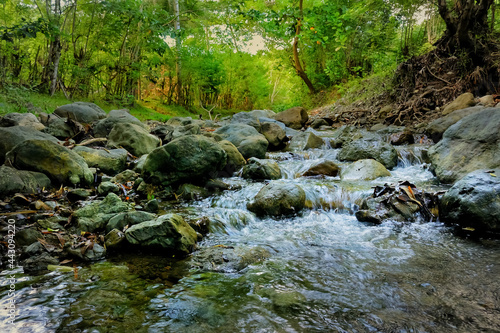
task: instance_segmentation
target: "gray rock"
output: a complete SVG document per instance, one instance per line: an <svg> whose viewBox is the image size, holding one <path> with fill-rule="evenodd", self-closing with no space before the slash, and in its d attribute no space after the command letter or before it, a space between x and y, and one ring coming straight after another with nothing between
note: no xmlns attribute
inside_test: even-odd
<svg viewBox="0 0 500 333"><path fill-rule="evenodd" d="M241 112L234 114L231 120L231 124L239 123L247 125L254 127L257 131L260 131L261 126L258 115L246 112Z"/></svg>
<svg viewBox="0 0 500 333"><path fill-rule="evenodd" d="M130 114L128 110L123 109L121 110L113 110L109 112L108 117L99 121L94 127L94 131L95 137L107 137L115 125L119 123L128 123L137 125L142 127L146 129L146 126L138 119Z"/></svg>
<svg viewBox="0 0 500 333"><path fill-rule="evenodd" d="M324 145L324 140L320 137L311 132L302 132L292 137L288 149L293 150L297 150L299 151L311 149L320 148Z"/></svg>
<svg viewBox="0 0 500 333"><path fill-rule="evenodd" d="M443 111L442 114L445 115L449 114L454 111L457 110L464 109L476 105L475 100L473 94L468 92L463 94L458 97L452 102L445 106Z"/></svg>
<svg viewBox="0 0 500 333"><path fill-rule="evenodd" d="M275 180L281 178L281 171L278 165L275 161L271 160L260 159L254 158L250 158L247 164L243 168L242 177L246 179L251 179L259 181L268 180Z"/></svg>
<svg viewBox="0 0 500 333"><path fill-rule="evenodd" d="M262 188L258 193L252 202L247 204L247 209L259 216L277 216L297 214L305 207L305 200L306 198L304 190L299 186L289 182L281 181L273 181Z"/></svg>
<svg viewBox="0 0 500 333"><path fill-rule="evenodd" d="M39 121L35 115L31 113L10 113L3 116L0 120L0 127L22 126L31 128L40 131L46 127L41 123Z"/></svg>
<svg viewBox="0 0 500 333"><path fill-rule="evenodd" d="M500 108L486 108L486 109L463 118L455 124L448 128L444 133L441 141L429 149L429 155L431 162L431 166L440 182L447 183L453 183L472 171L487 168L495 168L500 167L500 151L499 147L500 143Z"/></svg>
<svg viewBox="0 0 500 333"><path fill-rule="evenodd" d="M127 159L127 151L124 149L112 149L108 150L100 149L93 149L88 147L82 146L76 146L73 150L84 159L89 167L94 167L98 168L103 172L109 175L114 175L124 170Z"/></svg>
<svg viewBox="0 0 500 333"><path fill-rule="evenodd" d="M179 253L186 255L190 253L195 247L197 236L196 231L178 215L174 214L166 214L153 221L148 221L137 224L127 229L125 233L127 239L130 244L145 247Z"/></svg>
<svg viewBox="0 0 500 333"><path fill-rule="evenodd" d="M141 157L132 162L133 167L133 171L134 171L140 174L142 172L144 165L145 162L147 158L147 155L142 155Z"/></svg>
<svg viewBox="0 0 500 333"><path fill-rule="evenodd" d="M491 231L496 233L500 232L500 168L488 170L488 169L477 170L468 174L457 182L445 193L440 202L440 219L444 222L461 225L460 226L475 229L479 231Z"/></svg>
<svg viewBox="0 0 500 333"><path fill-rule="evenodd" d="M132 170L127 169L116 175L109 180L110 181L116 183L126 184L128 182L135 181L139 178L140 174Z"/></svg>
<svg viewBox="0 0 500 333"><path fill-rule="evenodd" d="M50 122L47 126L43 131L43 132L63 140L67 138L71 138L75 137L78 133L76 126L72 126L69 124L67 119L63 118L57 118Z"/></svg>
<svg viewBox="0 0 500 333"><path fill-rule="evenodd" d="M48 265L56 265L60 262L58 260L46 252L44 252L39 255L34 256L27 259L22 262L23 270L25 274L31 274L35 275L47 271Z"/></svg>
<svg viewBox="0 0 500 333"><path fill-rule="evenodd" d="M448 128L456 123L463 118L470 115L481 111L486 108L483 106L474 106L476 107L471 107L454 111L446 116L437 119L431 122L426 128L426 132L429 137L436 143L440 141L444 133Z"/></svg>
<svg viewBox="0 0 500 333"><path fill-rule="evenodd" d="M120 193L120 189L121 190L119 186L111 182L101 182L103 183L99 184L97 191L98 191L99 195L106 195L110 193L114 193L116 194Z"/></svg>
<svg viewBox="0 0 500 333"><path fill-rule="evenodd" d="M145 210L152 213L157 213L159 209L159 203L157 199L152 199L147 202L145 206Z"/></svg>
<svg viewBox="0 0 500 333"><path fill-rule="evenodd" d="M381 177L386 177L391 176L391 173L380 163L372 159L363 159L365 160L360 160L353 163L344 167L341 172L341 180L372 180Z"/></svg>
<svg viewBox="0 0 500 333"><path fill-rule="evenodd" d="M14 126L10 127L0 127L0 164L3 164L5 160L5 155L17 145L27 140L47 140L56 143L60 142L58 139L50 135L36 130L32 128L20 126Z"/></svg>
<svg viewBox="0 0 500 333"><path fill-rule="evenodd" d="M200 135L188 135L175 140L163 146L156 149L149 154L144 164L142 176L146 181L167 186L173 184L184 182L194 182L203 180L212 177L212 175L223 169L227 162L227 154L216 142Z"/></svg>
<svg viewBox="0 0 500 333"><path fill-rule="evenodd" d="M92 184L94 178L91 171L83 158L74 152L56 143L46 140L28 140L21 143L15 147L8 153L6 157L11 165L19 169L29 170L43 173L56 183L73 185L80 184Z"/></svg>
<svg viewBox="0 0 500 333"><path fill-rule="evenodd" d="M393 168L397 165L398 157L396 149L391 145L378 138L373 139L359 139L351 142L343 146L338 155L339 160L344 161L355 161L365 159L374 159L382 164L389 169Z"/></svg>
<svg viewBox="0 0 500 333"><path fill-rule="evenodd" d="M166 125L175 126L184 126L189 125L194 123L194 121L192 118L188 117L171 117L166 123Z"/></svg>
<svg viewBox="0 0 500 333"><path fill-rule="evenodd" d="M129 209L128 204L123 202L116 194L110 193L101 201L94 201L79 209L72 214L77 219L79 231L85 231L92 232L103 229L108 223L110 219L119 213L127 211Z"/></svg>
<svg viewBox="0 0 500 333"><path fill-rule="evenodd" d="M85 261L95 261L100 260L105 258L106 254L106 249L98 243L94 243L92 247L93 248L87 248L83 254L82 251L81 247L74 247L72 246L66 249L69 254L75 257Z"/></svg>
<svg viewBox="0 0 500 333"><path fill-rule="evenodd" d="M196 124L187 124L189 125L175 127L174 130L169 137L165 138L169 141L174 140L180 137L188 135L196 135L201 133L200 127Z"/></svg>
<svg viewBox="0 0 500 333"><path fill-rule="evenodd" d="M106 113L99 107L93 103L80 102L77 102L65 105L64 105L57 108L53 113L63 118L68 118L74 120L78 122L89 124L99 120L100 119L106 118Z"/></svg>
<svg viewBox="0 0 500 333"><path fill-rule="evenodd" d="M236 123L224 126L214 132L234 144L245 159L252 157L260 158L264 158L268 147L268 140L254 128L248 125Z"/></svg>
<svg viewBox="0 0 500 333"><path fill-rule="evenodd" d="M42 238L43 237L42 233L37 230L34 228L28 228L16 231L15 237L14 237L16 245L21 246L27 246L37 242L38 238Z"/></svg>
<svg viewBox="0 0 500 333"><path fill-rule="evenodd" d="M120 213L111 218L108 222L106 226L106 232L109 232L114 229L123 230L125 226L132 226L139 223L156 219L156 215L155 214L143 211L132 211Z"/></svg>
<svg viewBox="0 0 500 333"><path fill-rule="evenodd" d="M227 161L226 165L221 172L223 177L230 177L243 166L247 163L245 159L238 150L235 145L230 142L226 140L222 140L217 143L223 148L227 155Z"/></svg>
<svg viewBox="0 0 500 333"><path fill-rule="evenodd" d="M116 249L122 246L123 245L126 238L125 234L121 231L116 229L113 229L107 233L105 237L105 245L107 249Z"/></svg>
<svg viewBox="0 0 500 333"><path fill-rule="evenodd" d="M5 166L0 166L0 197L15 193L36 193L38 189L46 188L47 189L51 187L51 181L45 174L36 172L17 170L13 168L3 165Z"/></svg>
<svg viewBox="0 0 500 333"><path fill-rule="evenodd" d="M274 119L284 123L288 127L295 129L301 129L307 122L309 118L307 111L302 107L295 107L290 109L283 111L277 114L273 117Z"/></svg>
<svg viewBox="0 0 500 333"><path fill-rule="evenodd" d="M270 118L265 117L261 117L260 116L259 121L261 124L261 125L265 123L272 123L276 124L281 127L281 128L285 130L286 129L286 125L283 123L277 120Z"/></svg>
<svg viewBox="0 0 500 333"><path fill-rule="evenodd" d="M149 132L141 126L135 124L125 123L117 123L110 132L108 138L108 146L117 148L122 147L135 156L139 156L150 153L153 150L160 145L160 141L156 136L149 134Z"/></svg>
<svg viewBox="0 0 500 333"><path fill-rule="evenodd" d="M262 124L261 125L261 134L263 134L269 143L268 150L278 150L283 149L286 145L285 141L286 137L286 131L276 123L267 122Z"/></svg>
<svg viewBox="0 0 500 333"><path fill-rule="evenodd" d="M340 170L340 169L337 164L336 164L332 161L327 160L323 160L311 166L302 176L308 177L309 176L328 176L333 177L337 176Z"/></svg>
<svg viewBox="0 0 500 333"><path fill-rule="evenodd" d="M271 110L253 110L247 113L257 117L258 118L271 118L277 114Z"/></svg>
<svg viewBox="0 0 500 333"><path fill-rule="evenodd" d="M324 119L320 118L319 119L315 119L311 124L311 128L316 129L318 129L323 126L330 126L328 122Z"/></svg>

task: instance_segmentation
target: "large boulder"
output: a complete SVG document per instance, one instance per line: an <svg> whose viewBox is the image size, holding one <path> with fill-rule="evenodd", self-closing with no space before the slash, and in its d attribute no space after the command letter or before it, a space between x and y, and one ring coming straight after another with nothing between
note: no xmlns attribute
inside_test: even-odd
<svg viewBox="0 0 500 333"><path fill-rule="evenodd" d="M269 122L264 122L266 123L261 124L260 131L265 137L269 143L268 149L273 151L283 149L286 145L286 132L284 128L277 124Z"/></svg>
<svg viewBox="0 0 500 333"><path fill-rule="evenodd" d="M46 140L28 140L21 143L15 147L7 154L6 158L10 161L11 165L18 169L34 171L43 173L48 176L51 180L59 184L75 185L80 183L89 185L93 183L93 175L84 159L76 153L56 143Z"/></svg>
<svg viewBox="0 0 500 333"><path fill-rule="evenodd" d="M39 131L29 127L19 126L13 126L11 127L0 127L0 164L4 164L3 163L5 159L5 155L17 145L27 140L47 140L56 143L60 141L53 136Z"/></svg>
<svg viewBox="0 0 500 333"><path fill-rule="evenodd" d="M109 134L108 141L108 146L113 147L122 147L135 156L141 156L150 152L160 145L160 141L156 136L149 134L149 132L141 126L129 123L117 123L113 128Z"/></svg>
<svg viewBox="0 0 500 333"><path fill-rule="evenodd" d="M458 181L445 193L440 202L440 219L444 222L455 224L480 231L491 231L496 233L500 232L500 168L488 170L488 169L477 170L467 175Z"/></svg>
<svg viewBox="0 0 500 333"><path fill-rule="evenodd" d="M142 173L145 180L156 184L169 185L182 182L195 182L205 180L224 168L227 162L227 155L223 148L214 141L201 135L189 135L174 140L167 144L152 151L148 156L144 164Z"/></svg>
<svg viewBox="0 0 500 333"><path fill-rule="evenodd" d="M291 138L288 149L293 150L297 150L299 151L311 149L320 148L324 145L324 140L320 137L316 135L312 132L307 131L305 132L301 132Z"/></svg>
<svg viewBox="0 0 500 333"><path fill-rule="evenodd" d="M398 157L396 149L391 145L385 142L381 138L365 139L361 139L355 140L343 146L338 155L339 160L344 161L355 161L365 159L373 159L383 164L388 169L394 168L397 165Z"/></svg>
<svg viewBox="0 0 500 333"><path fill-rule="evenodd" d="M128 204L124 202L114 193L110 193L101 201L96 201L88 203L87 205L75 211L73 214L77 221L79 231L83 231L92 232L102 230L106 227L110 219L117 215L119 213L126 212L129 208Z"/></svg>
<svg viewBox="0 0 500 333"><path fill-rule="evenodd" d="M331 161L327 160L323 160L321 161L316 163L311 166L307 171L302 174L302 176L306 177L313 176L328 176L333 177L337 176L340 170L340 169L338 165Z"/></svg>
<svg viewBox="0 0 500 333"><path fill-rule="evenodd" d="M47 188L51 187L51 181L45 174L37 172L25 171L17 170L7 166L0 166L0 196L5 196L14 193L36 193L38 189Z"/></svg>
<svg viewBox="0 0 500 333"><path fill-rule="evenodd" d="M443 115L447 115L453 112L454 111L467 108L475 105L476 103L473 94L468 92L463 94L458 97L453 101L444 107L444 109L442 113Z"/></svg>
<svg viewBox="0 0 500 333"><path fill-rule="evenodd" d="M431 161L431 166L440 182L447 183L453 183L472 171L479 169L500 167L500 108L486 108L486 109L468 116L462 119L447 129L443 135L443 139L438 143L430 148L428 153Z"/></svg>
<svg viewBox="0 0 500 333"><path fill-rule="evenodd" d="M247 179L251 179L260 181L267 180L275 180L281 178L281 171L278 165L275 161L271 160L252 158L248 159L248 164L243 167L242 177Z"/></svg>
<svg viewBox="0 0 500 333"><path fill-rule="evenodd" d="M261 189L256 196L253 201L247 204L247 209L259 216L273 216L292 215L298 213L304 208L306 196L304 190L299 186L289 182L283 181L273 181Z"/></svg>
<svg viewBox="0 0 500 333"><path fill-rule="evenodd" d="M89 167L94 167L98 168L103 172L109 175L114 175L126 169L125 168L128 152L124 149L113 149L109 150L99 149L95 149L83 146L77 146L72 150L82 157L83 157Z"/></svg>
<svg viewBox="0 0 500 333"><path fill-rule="evenodd" d="M258 115L246 112L241 112L234 114L231 120L231 124L240 123L254 127L257 131L260 131L261 126Z"/></svg>
<svg viewBox="0 0 500 333"><path fill-rule="evenodd" d="M476 107L471 107L454 111L443 117L437 119L431 122L426 128L426 133L435 143L439 142L442 138L443 134L448 128L456 123L463 118L470 115L484 110L485 106L474 106Z"/></svg>
<svg viewBox="0 0 500 333"><path fill-rule="evenodd" d="M29 127L40 131L46 127L41 123L39 121L35 115L31 113L10 113L0 118L0 127L4 127L19 126Z"/></svg>
<svg viewBox="0 0 500 333"><path fill-rule="evenodd" d="M276 115L276 114L274 111L270 110L253 110L249 112L248 113L252 115L257 116L257 118L270 118Z"/></svg>
<svg viewBox="0 0 500 333"><path fill-rule="evenodd" d="M195 247L197 236L196 232L181 216L174 214L167 214L159 217L158 219L144 222L134 225L126 230L125 234L127 239L130 244L157 250L162 250L186 255L193 251Z"/></svg>
<svg viewBox="0 0 500 333"><path fill-rule="evenodd" d="M386 177L391 176L391 173L380 163L372 159L363 159L365 160L360 160L353 163L344 167L341 172L341 180L372 180L381 177Z"/></svg>
<svg viewBox="0 0 500 333"><path fill-rule="evenodd" d="M100 120L94 127L94 133L96 137L107 137L115 125L119 123L128 123L137 125L146 128L146 126L138 119L130 114L128 110L124 109L119 110L113 110L109 112L107 118Z"/></svg>
<svg viewBox="0 0 500 333"><path fill-rule="evenodd" d="M45 128L42 132L49 134L62 140L63 140L77 136L80 131L78 124L70 120L63 118L56 118L50 122Z"/></svg>
<svg viewBox="0 0 500 333"><path fill-rule="evenodd" d="M85 123L89 124L102 119L106 118L106 113L100 107L93 103L81 102L77 102L65 105L64 105L57 108L53 113L63 118L68 118L76 121L81 123Z"/></svg>
<svg viewBox="0 0 500 333"><path fill-rule="evenodd" d="M237 123L224 126L215 131L215 133L220 135L223 139L227 140L235 145L245 159L253 157L264 159L268 146L268 140L254 128L248 125Z"/></svg>
<svg viewBox="0 0 500 333"><path fill-rule="evenodd" d="M176 126L173 131L170 135L166 137L167 141L170 141L186 135L195 135L200 134L200 126L197 126L199 125L192 123L194 124L190 124L183 126Z"/></svg>
<svg viewBox="0 0 500 333"><path fill-rule="evenodd" d="M236 146L227 140L223 140L218 142L219 146L226 152L227 156L227 161L226 165L223 170L223 176L230 177L234 174L233 173L241 169L246 163L245 159L238 150Z"/></svg>
<svg viewBox="0 0 500 333"><path fill-rule="evenodd" d="M302 107L295 107L290 109L283 111L277 114L273 117L274 119L284 123L288 127L295 129L301 129L307 122L309 118L307 111Z"/></svg>

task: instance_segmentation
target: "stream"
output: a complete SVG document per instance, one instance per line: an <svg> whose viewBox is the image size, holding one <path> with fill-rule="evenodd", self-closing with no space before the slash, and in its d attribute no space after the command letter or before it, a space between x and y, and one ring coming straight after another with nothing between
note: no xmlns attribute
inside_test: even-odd
<svg viewBox="0 0 500 333"><path fill-rule="evenodd" d="M298 177L314 163L325 158L335 161L341 168L344 163L336 159L338 151L325 145L322 149L293 152L268 153L268 158L278 161L284 180L300 185L306 193L307 207L298 216L278 219L256 217L246 209L246 205L265 184L235 177L222 180L237 189L219 195L177 206L172 210L187 218L209 217L213 222L211 232L198 246L199 250L218 247L230 250L243 259L250 253L259 254L259 258L239 270L212 262L210 270L195 268L197 252L183 260L156 255L126 254L79 267L77 279L74 272L52 272L39 276L27 276L20 268L16 270L16 282L18 316L13 325L5 326L2 332L275 332L500 332L500 242L496 240L472 240L459 237L448 227L438 221L423 221L408 223L389 221L376 225L358 222L354 215L362 199L373 192L373 186L407 180L428 191L443 190L421 158L426 146L414 145L399 148L400 161L391 176L370 181L344 182L338 177L312 178ZM0 291L0 326L7 325L7 290L2 275ZM320 136L327 137L329 132L319 132Z"/></svg>

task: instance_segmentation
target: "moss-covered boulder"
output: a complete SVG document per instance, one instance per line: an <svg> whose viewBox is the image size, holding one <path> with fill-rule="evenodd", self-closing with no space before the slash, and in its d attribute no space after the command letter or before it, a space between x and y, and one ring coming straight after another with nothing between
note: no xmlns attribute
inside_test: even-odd
<svg viewBox="0 0 500 333"><path fill-rule="evenodd" d="M84 159L76 153L56 143L46 140L28 140L21 143L15 147L8 153L6 157L12 165L18 169L34 171L43 173L51 179L54 183L71 185L82 184L92 184L94 178L93 175Z"/></svg>
<svg viewBox="0 0 500 333"><path fill-rule="evenodd" d="M0 197L15 193L35 193L39 189L51 187L51 180L43 173L19 170L6 166L0 166Z"/></svg>
<svg viewBox="0 0 500 333"><path fill-rule="evenodd" d="M261 189L256 196L253 201L247 204L247 209L259 216L272 216L276 217L284 215L292 215L301 211L305 206L305 200L306 198L304 190L299 186L289 182L283 181L273 181Z"/></svg>
<svg viewBox="0 0 500 333"><path fill-rule="evenodd" d="M141 156L149 153L160 145L160 141L156 136L149 134L149 132L141 126L129 123L118 123L113 128L109 134L108 139L108 146L117 148L122 147L135 156Z"/></svg>
<svg viewBox="0 0 500 333"><path fill-rule="evenodd" d="M101 201L94 201L75 211L73 215L77 220L78 230L92 232L100 230L103 230L111 218L122 212L126 212L129 208L129 205L121 200L115 193L110 193Z"/></svg>
<svg viewBox="0 0 500 333"><path fill-rule="evenodd" d="M273 180L280 179L282 174L280 169L276 161L263 159L250 158L247 165L243 167L242 177L247 179L251 179L259 181L268 180Z"/></svg>
<svg viewBox="0 0 500 333"><path fill-rule="evenodd" d="M124 149L112 149L108 150L100 149L95 149L83 146L77 146L72 150L85 159L89 167L94 167L98 168L103 172L109 175L114 175L124 170L127 159L127 151Z"/></svg>

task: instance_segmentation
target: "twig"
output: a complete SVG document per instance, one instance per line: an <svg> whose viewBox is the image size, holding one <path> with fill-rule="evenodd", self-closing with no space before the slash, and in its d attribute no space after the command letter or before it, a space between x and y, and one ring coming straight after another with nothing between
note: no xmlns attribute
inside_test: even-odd
<svg viewBox="0 0 500 333"><path fill-rule="evenodd" d="M448 84L449 85L454 85L448 81L437 76L426 66L427 71L433 76L438 79Z"/></svg>
<svg viewBox="0 0 500 333"><path fill-rule="evenodd" d="M76 146L83 146L97 142L106 142L107 140L107 138L92 138L94 139L89 139L84 141L79 144L74 145Z"/></svg>

